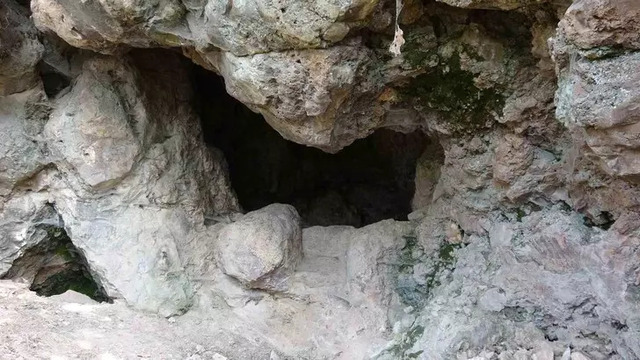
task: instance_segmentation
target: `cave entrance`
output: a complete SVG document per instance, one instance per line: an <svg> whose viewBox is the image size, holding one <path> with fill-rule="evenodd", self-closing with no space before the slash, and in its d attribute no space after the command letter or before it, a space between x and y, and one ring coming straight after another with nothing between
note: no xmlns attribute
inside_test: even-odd
<svg viewBox="0 0 640 360"><path fill-rule="evenodd" d="M286 140L266 123L262 116L253 112L226 92L222 77L195 66L194 80L205 141L223 152L227 161L232 185L244 210L252 211L273 203L286 203L295 206L301 216L304 226L350 225L359 227L386 219L406 220L412 209L411 204L415 189L416 162L431 142L423 132L405 134L388 130L378 130L369 137L357 141L336 154L329 154L317 149L297 144Z"/></svg>
<svg viewBox="0 0 640 360"><path fill-rule="evenodd" d="M90 273L88 264L84 256L72 243L62 225L62 221L52 205L48 205L39 212L33 227L29 232L32 239L38 239L35 245L25 250L23 254L13 262L11 267L2 278L16 280L28 281L30 285L29 289L41 296L50 296L62 294L68 290L72 290L85 295L99 302L111 302L105 291L94 279Z"/></svg>

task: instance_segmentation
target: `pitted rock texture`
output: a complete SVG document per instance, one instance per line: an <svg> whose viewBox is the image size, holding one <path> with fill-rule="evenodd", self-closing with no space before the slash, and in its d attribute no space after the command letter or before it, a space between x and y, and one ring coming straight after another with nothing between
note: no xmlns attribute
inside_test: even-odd
<svg viewBox="0 0 640 360"><path fill-rule="evenodd" d="M559 29L561 34L566 37L568 42L573 44L580 49L586 50L601 47L621 47L631 49L638 49L640 45L640 23L638 19L640 12L640 4L632 0L577 0L571 5L560 23Z"/></svg>
<svg viewBox="0 0 640 360"><path fill-rule="evenodd" d="M374 0L342 0L318 3L311 1L258 1L234 2L230 0L212 2L146 1L129 2L105 1L82 3L71 1L44 0L31 3L37 27L51 29L73 46L109 53L122 44L138 47L161 46L183 46L205 51L214 47L240 56L299 48L317 48L342 40L352 27L356 27L370 15L378 2Z"/></svg>

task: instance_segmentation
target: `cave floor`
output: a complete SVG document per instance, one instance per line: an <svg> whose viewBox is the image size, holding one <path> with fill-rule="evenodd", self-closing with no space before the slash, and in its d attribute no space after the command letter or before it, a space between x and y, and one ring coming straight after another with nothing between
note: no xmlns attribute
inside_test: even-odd
<svg viewBox="0 0 640 360"><path fill-rule="evenodd" d="M281 359L268 344L263 343L251 334L251 330L229 319L222 319L218 321L201 321L196 314L170 319L131 310L124 303L117 301L113 304L97 303L78 293L68 292L60 296L41 297L28 290L27 285L6 281L0 281L0 359L44 359L51 360L74 359L97 359L101 360L130 359L187 359L191 360L258 359Z"/></svg>

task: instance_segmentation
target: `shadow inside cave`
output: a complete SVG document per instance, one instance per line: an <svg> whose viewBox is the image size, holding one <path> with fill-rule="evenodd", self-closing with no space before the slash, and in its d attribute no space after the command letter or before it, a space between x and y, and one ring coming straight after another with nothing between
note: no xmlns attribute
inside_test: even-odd
<svg viewBox="0 0 640 360"><path fill-rule="evenodd" d="M296 207L303 220L303 226L349 225L359 227L386 219L405 220L412 210L411 203L415 189L416 162L434 140L421 132L405 134L385 129L378 130L367 138L358 140L338 153L332 154L285 140L280 134L268 125L261 115L253 112L243 104L227 94L222 77L194 65L193 75L196 100L206 143L222 150L228 163L232 185L244 210L252 211L273 203L287 203Z"/></svg>

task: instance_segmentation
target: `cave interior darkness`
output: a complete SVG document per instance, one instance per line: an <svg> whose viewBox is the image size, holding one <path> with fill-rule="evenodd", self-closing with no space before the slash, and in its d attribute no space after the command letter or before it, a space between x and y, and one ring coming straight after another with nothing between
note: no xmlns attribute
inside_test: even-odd
<svg viewBox="0 0 640 360"><path fill-rule="evenodd" d="M330 154L314 148L301 145L285 140L280 134L269 126L260 114L255 113L226 92L223 77L194 65L192 73L196 97L196 108L199 113L206 143L223 151L228 165L232 185L244 210L253 211L273 203L284 203L293 205L301 215L303 226L349 225L359 227L386 219L407 220L415 188L416 163L431 141L423 132L405 134L384 129L377 131L365 139L360 139L336 154Z"/></svg>
<svg viewBox="0 0 640 360"><path fill-rule="evenodd" d="M41 296L50 296L63 294L69 289L85 295L98 302L112 302L105 290L94 278L89 269L89 265L83 254L74 246L65 229L61 218L56 211L53 204L47 204L37 214L31 227L28 232L30 236L40 240L34 245L25 250L23 254L13 262L11 267L0 279L30 279L30 290Z"/></svg>

